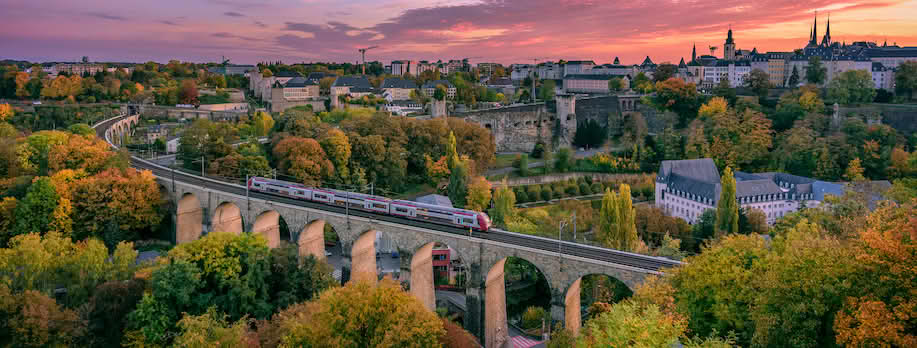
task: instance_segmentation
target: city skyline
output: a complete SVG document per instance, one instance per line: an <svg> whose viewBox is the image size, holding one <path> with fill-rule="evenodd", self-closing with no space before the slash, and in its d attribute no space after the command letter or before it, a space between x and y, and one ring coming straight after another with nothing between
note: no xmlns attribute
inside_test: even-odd
<svg viewBox="0 0 917 348"><path fill-rule="evenodd" d="M747 3L735 1L654 4L580 1L525 1L519 0L464 2L459 4L416 0L375 2L361 1L277 1L211 0L185 4L172 0L156 3L112 3L96 0L82 2L48 1L38 4L17 0L0 4L0 13L6 14L0 24L0 58L39 61L75 61L85 54L95 61L165 61L172 59L200 62L218 62L223 55L242 65L279 59L287 63L317 61L355 62L360 58L356 48L377 45L381 47L367 54L367 61L459 59L473 57L473 62L525 63L533 60L586 59L608 64L617 56L625 64L638 64L647 54L656 62L677 62L683 57L689 60L692 43L697 43L698 54L708 54L708 46L718 46L718 57L729 26L734 30L737 48L760 51L789 51L806 45L815 11L819 11L819 38L823 33L829 12L833 23L832 36L835 42L872 41L911 46L917 39L908 18L917 15L917 1L866 1L855 3L831 1L794 2L782 0Z"/></svg>

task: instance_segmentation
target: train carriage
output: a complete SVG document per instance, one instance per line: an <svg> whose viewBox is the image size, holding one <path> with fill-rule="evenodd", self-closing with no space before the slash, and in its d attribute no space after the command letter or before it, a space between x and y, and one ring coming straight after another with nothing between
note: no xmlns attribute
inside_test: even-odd
<svg viewBox="0 0 917 348"><path fill-rule="evenodd" d="M403 218L430 222L445 225L476 229L480 231L487 231L491 224L489 217L485 213L462 209L411 201L395 200L384 197L340 190L309 187L295 183L258 177L252 177L248 183L249 189L266 193L291 197L296 199L305 200L381 214L390 215Z"/></svg>

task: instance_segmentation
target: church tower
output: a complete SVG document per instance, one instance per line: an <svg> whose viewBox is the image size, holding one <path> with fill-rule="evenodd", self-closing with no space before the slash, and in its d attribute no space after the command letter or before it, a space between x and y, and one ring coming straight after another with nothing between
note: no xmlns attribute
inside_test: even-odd
<svg viewBox="0 0 917 348"><path fill-rule="evenodd" d="M821 45L826 47L831 45L832 41L831 42L830 29L830 16L829 18L826 25L826 32L821 43Z"/></svg>
<svg viewBox="0 0 917 348"><path fill-rule="evenodd" d="M692 52L691 61L692 62L696 61L696 44L695 42L692 48Z"/></svg>
<svg viewBox="0 0 917 348"><path fill-rule="evenodd" d="M817 11L815 17L813 24L812 30L810 32L810 39L806 47L808 48L815 47L818 45L817 36Z"/></svg>
<svg viewBox="0 0 917 348"><path fill-rule="evenodd" d="M736 59L735 44L733 38L732 31L730 26L724 46L724 59L732 61Z"/></svg>

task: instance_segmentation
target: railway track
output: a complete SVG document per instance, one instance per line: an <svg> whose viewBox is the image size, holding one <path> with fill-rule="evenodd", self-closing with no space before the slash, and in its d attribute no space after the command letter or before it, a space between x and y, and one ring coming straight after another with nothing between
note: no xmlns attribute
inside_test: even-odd
<svg viewBox="0 0 917 348"><path fill-rule="evenodd" d="M679 266L681 262L659 257L649 256L569 242L515 233L492 228L487 232L476 232L465 229L426 222L399 218L388 215L377 214L359 210L347 210L342 207L292 199L287 197L273 195L252 191L248 191L249 197L343 214L347 213L351 215L398 224L428 229L496 242L566 255L618 264L651 271L659 271L665 268ZM212 190L244 196L246 192L245 187L237 184L216 181L163 167L131 155L131 167L152 171L154 175L163 178L172 178L176 181L203 187ZM95 126L99 136L105 139L105 131L121 117L104 121Z"/></svg>

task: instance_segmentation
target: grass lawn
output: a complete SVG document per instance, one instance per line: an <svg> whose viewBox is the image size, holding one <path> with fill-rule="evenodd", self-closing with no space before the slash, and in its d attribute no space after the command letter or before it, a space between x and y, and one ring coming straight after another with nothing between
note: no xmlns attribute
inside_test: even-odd
<svg viewBox="0 0 917 348"><path fill-rule="evenodd" d="M501 168L512 167L513 163L520 154L496 154L496 159L494 163L493 168Z"/></svg>

